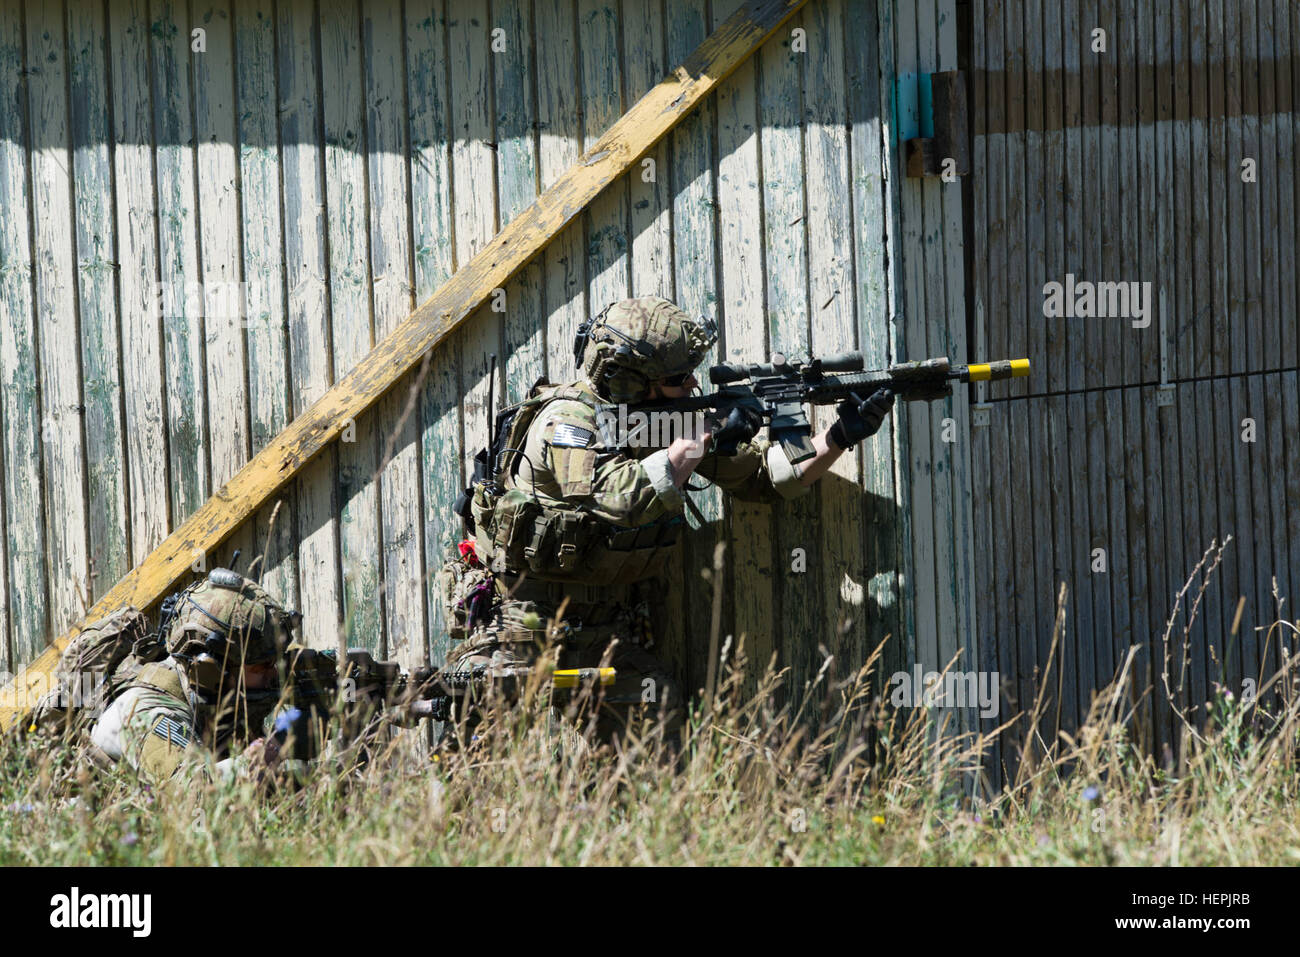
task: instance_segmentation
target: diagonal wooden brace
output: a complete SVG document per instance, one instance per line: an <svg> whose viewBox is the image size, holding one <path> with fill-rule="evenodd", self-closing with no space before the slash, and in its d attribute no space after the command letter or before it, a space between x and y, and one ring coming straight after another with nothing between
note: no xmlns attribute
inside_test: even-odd
<svg viewBox="0 0 1300 957"><path fill-rule="evenodd" d="M679 67L647 93L550 187L313 405L290 424L137 566L111 588L86 614L92 621L128 605L146 609L158 601L189 571L194 552L209 553L252 517L270 498L339 435L345 424L369 408L506 282L606 188L648 151L808 0L751 0L718 28ZM28 689L42 687L75 629L57 639L26 669L21 679L0 690L0 728L7 730L28 704Z"/></svg>

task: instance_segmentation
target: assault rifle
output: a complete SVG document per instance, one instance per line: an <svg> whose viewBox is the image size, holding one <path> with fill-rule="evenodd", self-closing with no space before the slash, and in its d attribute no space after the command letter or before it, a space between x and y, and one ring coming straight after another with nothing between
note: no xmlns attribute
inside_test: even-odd
<svg viewBox="0 0 1300 957"><path fill-rule="evenodd" d="M861 402L882 387L905 401L930 401L952 396L952 382L994 381L1030 375L1029 359L1017 359L953 367L947 357L898 363L882 370L864 371L864 356L859 352L850 352L803 361L776 354L769 363L716 364L709 369L710 383L721 388L713 393L629 407L628 414L714 410L724 417L736 406L751 408L765 417L772 440L780 443L793 464L815 456L811 438L811 427L803 405L833 405L846 398ZM731 448L719 447L719 454L735 454L733 442Z"/></svg>
<svg viewBox="0 0 1300 957"><path fill-rule="evenodd" d="M458 671L424 668L405 673L397 662L377 661L364 649L347 650L342 663L334 650L294 649L290 654L286 694L280 691L248 692L249 696L265 696L272 705L286 705L275 722L275 735L282 745L291 734L298 743L295 754L305 757L318 751L323 728L334 718L346 738L362 738L382 719L405 725L426 717L439 721L454 720L457 704L467 698L482 700L494 690L511 699L524 689L534 673L532 667L494 668L484 666ZM614 668L559 669L551 672L550 689L566 695L588 688L611 685L617 676Z"/></svg>

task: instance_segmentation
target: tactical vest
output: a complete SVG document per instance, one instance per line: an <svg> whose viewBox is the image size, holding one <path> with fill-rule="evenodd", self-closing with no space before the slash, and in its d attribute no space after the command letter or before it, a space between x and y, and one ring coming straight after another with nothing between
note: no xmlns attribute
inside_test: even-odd
<svg viewBox="0 0 1300 957"><path fill-rule="evenodd" d="M144 615L133 607L127 607L85 626L62 653L54 671L59 684L46 694L22 720L21 727L30 732L38 729L48 733L78 736L85 732L111 702L133 684L141 670L166 657L166 650L156 636L150 633Z"/></svg>
<svg viewBox="0 0 1300 957"><path fill-rule="evenodd" d="M496 573L525 574L535 580L603 585L626 584L660 575L676 543L680 520L662 521L638 527L621 527L600 520L581 507L538 491L529 475L527 485L518 482L527 435L542 409L553 400L577 399L596 413L597 397L579 384L554 386L539 381L524 401L501 411L495 424L492 446L478 453L473 486L462 495L459 511L474 539L478 556Z"/></svg>

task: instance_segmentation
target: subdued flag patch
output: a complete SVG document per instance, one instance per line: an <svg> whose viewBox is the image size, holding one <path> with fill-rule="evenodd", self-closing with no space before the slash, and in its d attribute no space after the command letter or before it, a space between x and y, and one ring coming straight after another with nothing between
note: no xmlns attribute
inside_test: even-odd
<svg viewBox="0 0 1300 957"><path fill-rule="evenodd" d="M183 749L188 745L189 739L187 730L181 722L163 715L151 729L152 733Z"/></svg>
<svg viewBox="0 0 1300 957"><path fill-rule="evenodd" d="M593 432L568 423L561 423L556 425L550 442L554 446L576 448L585 448L590 445L595 436Z"/></svg>

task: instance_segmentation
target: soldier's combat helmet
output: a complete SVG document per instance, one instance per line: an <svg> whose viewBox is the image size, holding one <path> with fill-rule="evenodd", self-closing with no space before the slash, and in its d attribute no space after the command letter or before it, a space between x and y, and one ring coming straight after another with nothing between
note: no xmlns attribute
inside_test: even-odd
<svg viewBox="0 0 1300 957"><path fill-rule="evenodd" d="M688 374L695 369L717 338L716 324L709 318L693 319L671 302L659 297L642 297L612 302L597 316L584 322L578 329L574 344L575 361L599 395L613 402L637 402L643 400L654 382Z"/></svg>
<svg viewBox="0 0 1300 957"><path fill-rule="evenodd" d="M216 568L201 580L164 602L160 634L170 655L185 664L192 684L201 692L214 695L221 688L223 677L247 665L272 663L281 657L292 640L292 631L300 619L298 613L287 610L255 582L229 569Z"/></svg>

